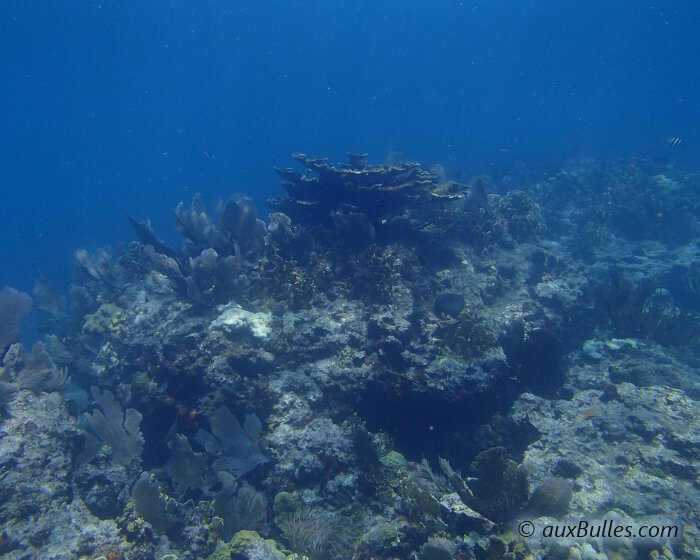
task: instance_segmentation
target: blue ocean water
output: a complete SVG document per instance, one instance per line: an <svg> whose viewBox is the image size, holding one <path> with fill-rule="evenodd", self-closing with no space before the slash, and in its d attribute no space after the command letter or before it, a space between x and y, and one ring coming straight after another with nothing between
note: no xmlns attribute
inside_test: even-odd
<svg viewBox="0 0 700 560"><path fill-rule="evenodd" d="M699 558L700 370L700 69L700 4L694 2L472 1L283 1L133 2L9 0L0 5L0 550L2 558L163 558L202 559L537 558L640 559ZM670 529L676 534L574 535L548 531L582 526Z"/></svg>
<svg viewBox="0 0 700 560"><path fill-rule="evenodd" d="M239 191L253 197L264 214L266 198L281 193L273 165L288 166L290 152L300 151L342 161L347 151L369 152L371 161L382 161L392 150L463 173L506 173L509 167L528 165L538 169L570 157L631 155L641 157L695 159L700 148L700 70L698 66L700 7L696 2L415 1L205 2L4 2L0 7L0 186L2 190L0 262L2 282L28 291L39 274L65 289L76 248L117 247L133 238L123 212L150 219L161 235L175 237L171 209L201 191L209 201ZM688 149L672 153L663 141L670 135L683 137Z"/></svg>

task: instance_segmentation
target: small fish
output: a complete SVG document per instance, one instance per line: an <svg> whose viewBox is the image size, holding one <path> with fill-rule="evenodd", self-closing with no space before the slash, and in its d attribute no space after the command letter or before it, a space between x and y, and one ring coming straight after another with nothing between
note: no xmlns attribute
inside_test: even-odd
<svg viewBox="0 0 700 560"><path fill-rule="evenodd" d="M672 136L672 137L667 138L666 143L673 148L677 148L683 145L684 145L684 140L681 138L677 136Z"/></svg>
<svg viewBox="0 0 700 560"><path fill-rule="evenodd" d="M578 414L577 420L582 421L583 421L596 417L599 413L598 409L594 408L589 408Z"/></svg>

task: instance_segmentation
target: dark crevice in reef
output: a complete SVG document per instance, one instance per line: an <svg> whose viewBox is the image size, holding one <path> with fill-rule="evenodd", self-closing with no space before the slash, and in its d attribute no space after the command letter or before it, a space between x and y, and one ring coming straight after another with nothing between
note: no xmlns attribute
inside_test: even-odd
<svg viewBox="0 0 700 560"><path fill-rule="evenodd" d="M442 394L414 391L408 386L394 385L389 387L373 382L361 395L353 407L371 432L385 432L392 440L395 448L411 460L419 461L424 457L436 465L439 457L448 458L454 465L468 465L481 451L496 446L505 446L513 456L520 456L524 450L535 438L535 433L529 425L517 425L507 419L507 411L517 396L515 391L501 399L465 398L449 401Z"/></svg>
<svg viewBox="0 0 700 560"><path fill-rule="evenodd" d="M144 416L140 426L144 439L143 459L144 465L149 468L162 467L171 455L168 445L169 438L175 433L181 433L193 437L198 428L206 426L206 416L199 411L197 404L201 396L206 393L206 388L200 379L190 375L173 375L174 372L161 369L156 379L161 380L164 395L157 398L149 398L144 395L136 394L143 400L133 405Z"/></svg>
<svg viewBox="0 0 700 560"><path fill-rule="evenodd" d="M167 436L172 427L177 424L180 420L179 416L175 407L162 404L156 404L143 412L144 418L141 424L141 430L144 440L144 444L142 458L144 467L149 468L160 467L164 465L170 455L167 445Z"/></svg>
<svg viewBox="0 0 700 560"><path fill-rule="evenodd" d="M500 342L509 364L528 390L540 396L554 397L565 380L565 370L563 361L564 349L561 339L551 330L544 328L538 328L526 333L524 324L516 323L512 329L502 337Z"/></svg>

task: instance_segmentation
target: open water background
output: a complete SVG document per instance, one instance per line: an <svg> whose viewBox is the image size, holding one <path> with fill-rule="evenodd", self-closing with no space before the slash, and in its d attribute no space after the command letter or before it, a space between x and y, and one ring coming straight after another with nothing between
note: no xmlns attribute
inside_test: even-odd
<svg viewBox="0 0 700 560"><path fill-rule="evenodd" d="M273 166L289 166L294 150L344 161L347 150L369 152L371 162L381 162L393 150L427 164L440 163L454 176L489 173L498 181L526 168L534 178L572 157L654 157L696 169L700 145L700 64L700 3L689 1L620 2L491 0L487 2L430 1L307 1L104 2L102 1L7 1L0 4L0 232L0 282L28 291L40 274L64 290L69 284L74 250L109 245L116 251L133 237L123 212L149 219L165 239L178 240L172 220L174 205L200 191L208 202L241 191L253 197L264 214L266 198L281 193ZM684 147L673 150L664 141L671 135L684 139Z"/></svg>

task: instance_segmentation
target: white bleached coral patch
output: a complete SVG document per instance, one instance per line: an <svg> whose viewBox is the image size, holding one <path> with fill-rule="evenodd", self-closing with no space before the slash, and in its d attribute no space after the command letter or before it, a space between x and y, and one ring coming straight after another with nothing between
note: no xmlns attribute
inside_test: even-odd
<svg viewBox="0 0 700 560"><path fill-rule="evenodd" d="M271 325L272 317L270 313L260 312L254 313L246 310L235 304L229 304L220 308L221 313L217 318L212 321L211 326L215 328L220 328L229 332L234 331L245 330L249 331L252 335L258 338L266 338L271 330Z"/></svg>

